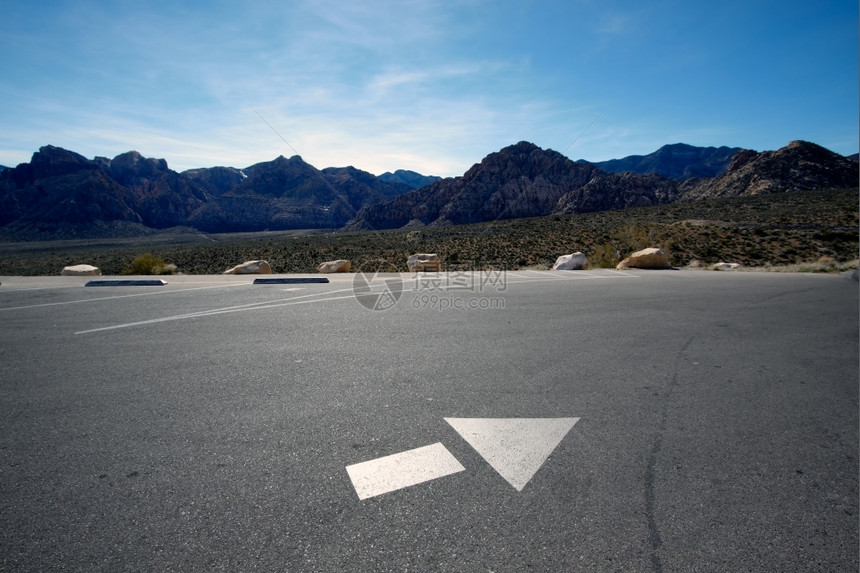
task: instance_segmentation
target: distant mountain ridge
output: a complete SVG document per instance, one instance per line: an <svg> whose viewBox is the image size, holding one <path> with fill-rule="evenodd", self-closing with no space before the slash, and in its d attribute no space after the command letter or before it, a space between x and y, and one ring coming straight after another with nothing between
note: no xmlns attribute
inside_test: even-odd
<svg viewBox="0 0 860 573"><path fill-rule="evenodd" d="M413 171L398 169L394 173L388 172L384 173L378 176L380 180L392 183L402 183L407 185L412 188L418 188L423 187L441 179L441 177L435 176L427 176Z"/></svg>
<svg viewBox="0 0 860 573"><path fill-rule="evenodd" d="M742 148L732 147L698 147L682 143L677 143L663 146L651 154L645 155L632 155L624 158L592 163L605 171L611 173L630 172L642 174L651 173L661 175L671 179L684 180L692 178L715 177L724 171L729 164L732 158Z"/></svg>
<svg viewBox="0 0 860 573"><path fill-rule="evenodd" d="M678 186L682 199L686 201L736 196L743 196L858 186L858 166L855 161L812 143L803 141L792 141L787 146L775 151L756 152L751 150L743 150L735 154L726 170L715 178L684 181Z"/></svg>
<svg viewBox="0 0 860 573"><path fill-rule="evenodd" d="M288 159L281 156L272 161L262 163L240 170L236 175L242 179L231 189L216 196L189 215L186 224L198 229L210 232L239 231L256 231L268 229L340 228L365 205L387 201L411 189L406 184L384 182L371 174L351 167L318 170L295 155Z"/></svg>
<svg viewBox="0 0 860 573"><path fill-rule="evenodd" d="M11 240L134 235L170 227L188 227L207 232L250 231L317 228L354 230L453 225L491 220L619 209L720 197L858 186L858 163L810 142L796 141L775 152L735 151L725 168L720 166L732 148L696 148L682 144L667 145L648 156L630 156L613 164L621 172L608 172L596 164L572 159L524 141L490 154L461 176L442 179L401 170L380 178L353 167L316 169L298 156L278 158L243 168L219 167L192 169L181 173L171 170L164 159L147 158L132 150L112 158L87 159L79 154L49 145L35 152L30 162L0 171L0 235ZM691 174L717 172L717 176L695 177Z"/></svg>
<svg viewBox="0 0 860 573"><path fill-rule="evenodd" d="M522 142L491 154L460 177L443 180L402 195L389 202L364 207L346 226L346 230L384 229L425 225L437 226L520 217L578 213L654 205L719 197L833 188L857 187L858 179L857 163L813 143L796 141L778 151L760 153L750 150L738 151L723 172L715 177L691 178L680 181L655 173L637 173L630 171L607 173L594 164L583 161L574 162L552 150L544 150L528 142Z"/></svg>
<svg viewBox="0 0 860 573"><path fill-rule="evenodd" d="M581 186L587 183L597 168L589 163L577 163L554 151L546 151L529 142L521 142L489 155L480 163L473 166L461 177L444 179L396 198L392 202L364 208L347 226L347 230L390 228L405 226L462 224L502 218L528 217L549 214L567 189Z"/></svg>
<svg viewBox="0 0 860 573"><path fill-rule="evenodd" d="M165 160L146 158L134 150L113 158L97 157L91 160L71 151L48 145L35 152L31 161L0 172L0 230L8 237L60 236L67 237L85 237L116 233L125 234L178 226L190 226L206 232L255 231L270 229L340 228L367 204L386 201L411 189L405 184L383 182L371 174L349 167L318 170L297 156L288 159L281 157L241 169L217 167L179 173L169 169Z"/></svg>

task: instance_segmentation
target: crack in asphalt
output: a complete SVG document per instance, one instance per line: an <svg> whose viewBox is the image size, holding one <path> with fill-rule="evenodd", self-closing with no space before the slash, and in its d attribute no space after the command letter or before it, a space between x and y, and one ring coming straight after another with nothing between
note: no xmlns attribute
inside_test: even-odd
<svg viewBox="0 0 860 573"><path fill-rule="evenodd" d="M653 568L656 573L662 573L663 567L660 551L663 543L655 517L655 469L658 457L661 453L664 433L667 425L669 399L672 393L678 386L678 363L681 357L696 337L695 335L690 337L677 353L671 380L663 399L663 405L658 428L649 456L644 479L645 512L649 542L651 549L651 560Z"/></svg>

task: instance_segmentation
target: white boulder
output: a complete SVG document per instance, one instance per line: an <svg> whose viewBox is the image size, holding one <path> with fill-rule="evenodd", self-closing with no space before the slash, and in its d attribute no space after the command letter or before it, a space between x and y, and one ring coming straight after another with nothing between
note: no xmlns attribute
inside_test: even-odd
<svg viewBox="0 0 860 573"><path fill-rule="evenodd" d="M712 267L716 270L727 271L739 269L742 266L738 263L732 263L720 262Z"/></svg>
<svg viewBox="0 0 860 573"><path fill-rule="evenodd" d="M253 260L251 261L247 261L230 269L226 270L223 274L272 274L272 270L268 262L264 260Z"/></svg>
<svg viewBox="0 0 860 573"><path fill-rule="evenodd" d="M574 252L576 253L559 256L553 266L553 270L580 270L584 269L587 263L587 257L581 252Z"/></svg>
<svg viewBox="0 0 860 573"><path fill-rule="evenodd" d="M318 273L346 273L350 272L351 266L351 262L348 260L336 260L332 261L326 261L317 266Z"/></svg>
<svg viewBox="0 0 860 573"><path fill-rule="evenodd" d="M619 271L630 268L649 269L661 269L670 268L668 257L661 249L651 247L635 252L620 262L616 267Z"/></svg>
<svg viewBox="0 0 860 573"><path fill-rule="evenodd" d="M99 276L102 274L99 268L85 264L78 264L80 265L65 266L61 272L61 276Z"/></svg>
<svg viewBox="0 0 860 573"><path fill-rule="evenodd" d="M419 253L410 256L406 262L410 272L421 272L432 271L441 272L441 261L438 254L434 254Z"/></svg>

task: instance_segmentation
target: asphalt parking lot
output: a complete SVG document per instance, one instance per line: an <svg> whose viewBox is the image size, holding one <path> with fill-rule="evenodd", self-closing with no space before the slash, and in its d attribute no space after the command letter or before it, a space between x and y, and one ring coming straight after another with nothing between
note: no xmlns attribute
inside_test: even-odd
<svg viewBox="0 0 860 573"><path fill-rule="evenodd" d="M845 571L858 569L858 282L838 275L685 271L478 271L440 274L327 275L328 283L294 281L296 276L272 275L281 282L255 284L250 276L169 276L161 286L87 286L85 277L0 277L0 571Z"/></svg>

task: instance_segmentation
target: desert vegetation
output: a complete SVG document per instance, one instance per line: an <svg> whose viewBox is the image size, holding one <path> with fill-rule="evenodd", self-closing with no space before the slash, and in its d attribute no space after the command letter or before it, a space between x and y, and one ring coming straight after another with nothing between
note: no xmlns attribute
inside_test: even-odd
<svg viewBox="0 0 860 573"><path fill-rule="evenodd" d="M177 269L176 265L172 263L165 263L164 260L150 253L145 253L134 258L131 262L122 272L123 275L166 275L173 274Z"/></svg>
<svg viewBox="0 0 860 573"><path fill-rule="evenodd" d="M206 235L185 228L135 238L82 241L10 242L0 244L0 275L56 275L66 265L85 263L98 266L104 274L158 274L174 268L184 274L217 274L245 260L267 259L276 273L312 273L321 261L349 258L355 271L377 260L391 261L397 270L406 271L406 259L414 252L437 252L448 266L473 265L510 268L549 268L559 255L582 250L592 267L612 267L630 252L649 246L662 247L675 267L696 266L703 268L725 260L756 268L795 265L797 270L837 270L858 257L858 189L845 189L700 201L618 211L502 220L471 225L356 232L276 232Z"/></svg>

